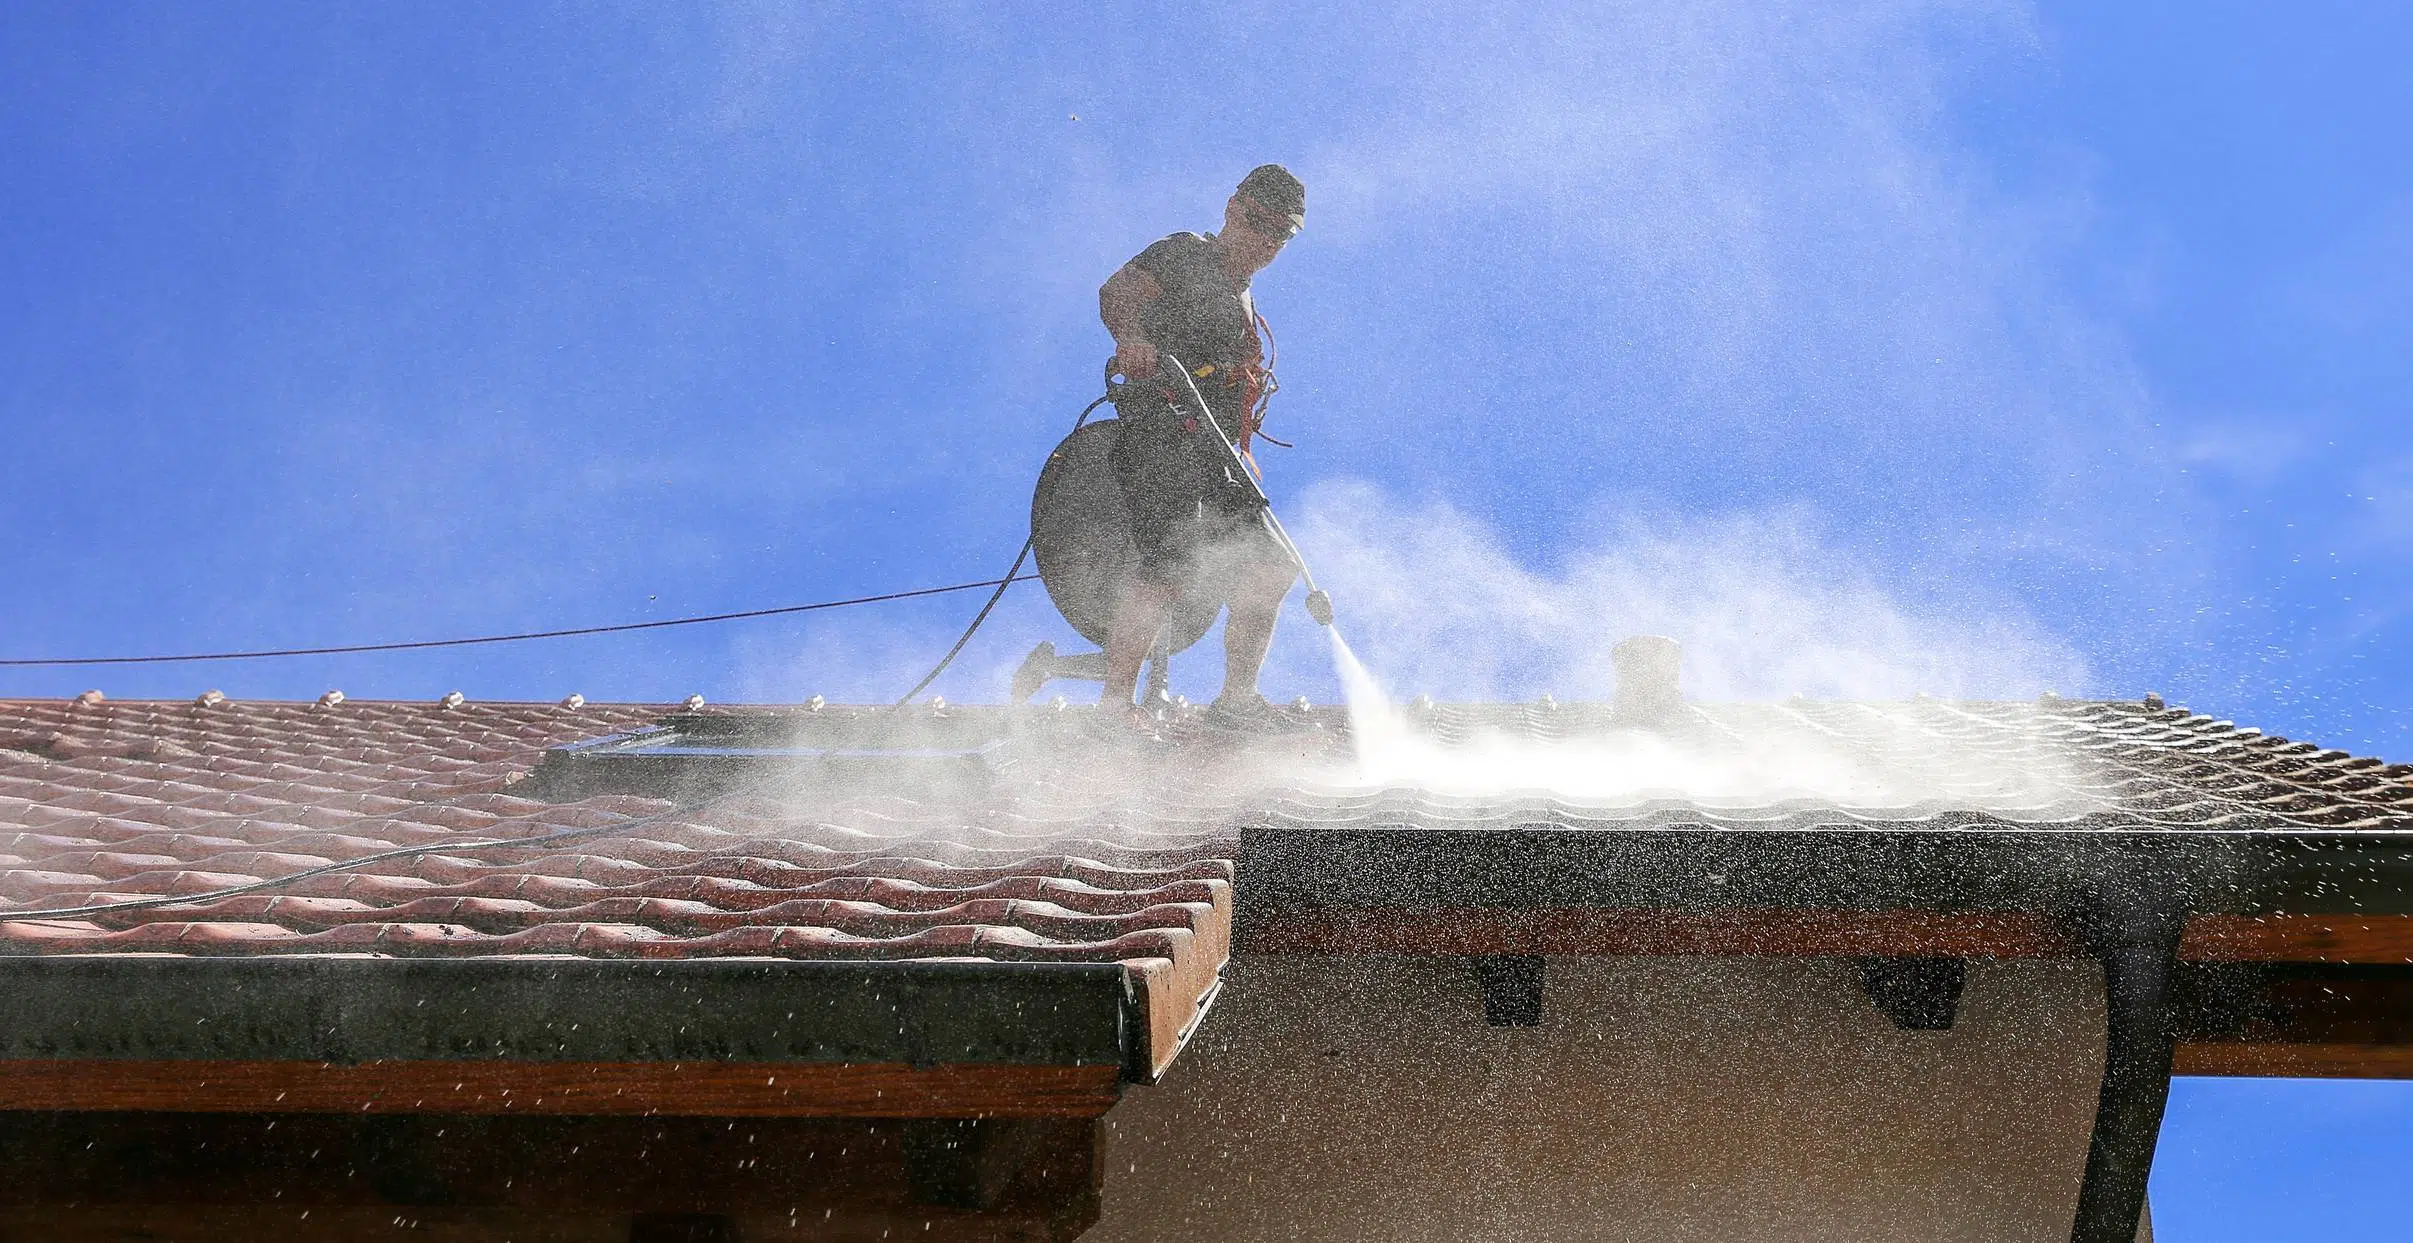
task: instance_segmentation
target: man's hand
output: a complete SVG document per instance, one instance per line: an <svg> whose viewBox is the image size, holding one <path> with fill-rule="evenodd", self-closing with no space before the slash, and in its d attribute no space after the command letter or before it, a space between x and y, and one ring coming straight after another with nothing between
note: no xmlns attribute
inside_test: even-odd
<svg viewBox="0 0 2413 1243"><path fill-rule="evenodd" d="M1099 295L1101 320L1116 342L1115 366L1129 381L1145 381L1156 371L1156 349L1145 337L1141 322L1146 307L1162 296L1163 290L1153 276L1133 261L1118 269L1101 288Z"/></svg>
<svg viewBox="0 0 2413 1243"><path fill-rule="evenodd" d="M1136 339L1117 341L1115 356L1116 367L1128 381L1145 381L1154 374L1157 364L1157 350L1151 343Z"/></svg>

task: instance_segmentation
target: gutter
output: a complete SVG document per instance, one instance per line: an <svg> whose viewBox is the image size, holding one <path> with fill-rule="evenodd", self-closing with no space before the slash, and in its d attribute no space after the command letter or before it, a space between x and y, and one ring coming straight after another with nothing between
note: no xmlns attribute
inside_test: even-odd
<svg viewBox="0 0 2413 1243"><path fill-rule="evenodd" d="M1748 831L1711 823L1697 811L1672 811L1616 822L1564 819L1471 828L1332 828L1275 824L1244 829L1238 869L1236 942L1243 948L1345 953L1352 938L1390 952L1455 953L1471 957L1545 953L1555 924L1597 935L1579 916L1592 911L1709 928L1722 911L1744 916L1805 912L1831 915L2034 916L2038 929L2019 952L2048 952L2059 941L2102 962L2106 989L2106 1053L2071 1243L2134 1243L2188 1000L2180 996L2179 944L2190 916L2325 911L2342 918L2413 915L2413 833L2401 829L2147 828L2113 815L2040 828L1974 817L1882 823L1819 821L1816 811Z"/></svg>
<svg viewBox="0 0 2413 1243"><path fill-rule="evenodd" d="M521 1073L542 1084L591 1073L652 1083L645 1092L676 1104L683 1075L730 1082L759 1067L789 1083L871 1082L929 1086L913 1099L991 1113L1003 1082L1058 1084L1029 1107L1038 1113L1103 1112L1126 1083L1149 1082L1168 1057L1154 1047L1147 992L1120 963L696 960L644 962L531 958L423 960L341 956L230 957L96 955L0 957L0 1108L94 1108L56 1101L36 1106L11 1098L40 1088L45 1070L68 1069L106 1094L112 1074L175 1083L176 1068L236 1068L355 1085L458 1068L504 1082ZM807 1087L728 1105L739 1112L849 1113ZM218 1105L200 1082L155 1109L258 1109L231 1096ZM877 1117L907 1109L893 1086Z"/></svg>

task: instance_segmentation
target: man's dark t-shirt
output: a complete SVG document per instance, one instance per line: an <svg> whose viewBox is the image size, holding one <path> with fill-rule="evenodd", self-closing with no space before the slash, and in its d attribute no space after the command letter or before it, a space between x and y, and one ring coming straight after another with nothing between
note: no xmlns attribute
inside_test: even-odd
<svg viewBox="0 0 2413 1243"><path fill-rule="evenodd" d="M1254 323L1254 306L1247 281L1235 281L1226 269L1212 238L1193 232L1177 232L1152 244L1131 262L1154 279L1164 293L1142 311L1141 328L1147 339L1161 350L1171 352L1192 368L1205 364L1230 365L1261 361L1261 347Z"/></svg>
<svg viewBox="0 0 2413 1243"><path fill-rule="evenodd" d="M1140 559L1135 571L1144 580L1181 587L1200 569L1199 558L1212 547L1224 557L1279 565L1284 556L1254 520L1253 491L1235 479L1223 455L1202 455L1196 434L1180 426L1159 385L1131 384L1118 404L1123 429L1111 451L1111 463L1131 519L1131 534ZM1193 369L1208 364L1222 367L1262 361L1252 298L1246 281L1234 282L1210 237L1181 231L1152 244L1131 262L1154 278L1164 293L1143 310L1140 326L1148 341ZM1201 391L1229 435L1243 415L1246 388L1220 377L1201 382Z"/></svg>

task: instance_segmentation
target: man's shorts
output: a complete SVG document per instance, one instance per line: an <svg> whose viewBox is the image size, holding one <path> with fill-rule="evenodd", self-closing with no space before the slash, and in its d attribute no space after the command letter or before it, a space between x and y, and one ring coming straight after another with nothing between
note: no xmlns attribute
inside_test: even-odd
<svg viewBox="0 0 2413 1243"><path fill-rule="evenodd" d="M1202 579L1222 589L1242 576L1270 576L1290 567L1290 559L1259 518L1259 504L1247 486L1229 481L1225 465L1208 461L1198 437L1215 433L1187 431L1168 403L1126 399L1120 407L1121 430L1111 451L1111 463L1131 521L1131 533L1139 555L1137 574L1142 580L1185 591Z"/></svg>

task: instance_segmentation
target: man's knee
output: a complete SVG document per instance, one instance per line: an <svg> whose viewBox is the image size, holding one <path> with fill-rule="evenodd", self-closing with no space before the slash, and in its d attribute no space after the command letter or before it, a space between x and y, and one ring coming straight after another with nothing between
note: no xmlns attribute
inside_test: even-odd
<svg viewBox="0 0 2413 1243"><path fill-rule="evenodd" d="M1285 559L1280 561L1259 561L1251 564L1231 585L1231 602L1235 608L1275 609L1297 579L1296 567Z"/></svg>

